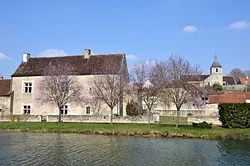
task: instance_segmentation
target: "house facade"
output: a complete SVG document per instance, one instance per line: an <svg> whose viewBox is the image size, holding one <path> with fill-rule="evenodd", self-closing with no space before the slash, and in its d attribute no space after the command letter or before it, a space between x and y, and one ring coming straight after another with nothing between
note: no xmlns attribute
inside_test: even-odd
<svg viewBox="0 0 250 166"><path fill-rule="evenodd" d="M37 98L40 92L39 85L40 81L45 77L43 74L44 70L55 61L62 63L69 64L75 67L76 70L75 77L82 86L81 92L85 98L91 98L91 79L95 79L95 77L100 76L107 74L117 74L118 77L120 77L119 73L124 72L127 76L127 67L125 54L116 54L94 55L91 54L91 50L85 48L85 54L83 55L66 56L56 57L32 57L27 53L23 54L22 61L20 65L12 75L11 79L7 81L9 85L9 92L3 95L10 95L5 99L0 93L0 102L8 104L8 110L9 114L20 115L41 115L45 116L50 115L58 115L58 109L46 103L41 104ZM61 109L62 115L94 115L95 113L91 104L82 102L78 105L69 103L65 105ZM123 115L124 109L122 100L120 101L114 110L114 114ZM106 115L110 115L110 110L105 103L101 103L103 108L99 114ZM107 73L109 72L108 68L109 66L113 68L115 73Z"/></svg>
<svg viewBox="0 0 250 166"><path fill-rule="evenodd" d="M11 114L12 110L13 96L13 91L11 89L11 79L3 79L3 77L0 77L0 115L7 115Z"/></svg>

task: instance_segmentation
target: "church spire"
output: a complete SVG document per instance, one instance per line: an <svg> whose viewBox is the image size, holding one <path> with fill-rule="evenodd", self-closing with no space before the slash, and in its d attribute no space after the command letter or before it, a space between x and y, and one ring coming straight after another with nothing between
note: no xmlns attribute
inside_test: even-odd
<svg viewBox="0 0 250 166"><path fill-rule="evenodd" d="M218 59L216 55L214 57L214 61L211 67L211 68L214 67L222 67L222 66L218 61Z"/></svg>

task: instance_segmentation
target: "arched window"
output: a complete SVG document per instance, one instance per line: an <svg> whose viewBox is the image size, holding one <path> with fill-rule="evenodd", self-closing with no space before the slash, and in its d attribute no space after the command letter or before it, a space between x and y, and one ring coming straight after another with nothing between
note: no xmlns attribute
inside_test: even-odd
<svg viewBox="0 0 250 166"><path fill-rule="evenodd" d="M216 68L216 72L218 72L218 68Z"/></svg>

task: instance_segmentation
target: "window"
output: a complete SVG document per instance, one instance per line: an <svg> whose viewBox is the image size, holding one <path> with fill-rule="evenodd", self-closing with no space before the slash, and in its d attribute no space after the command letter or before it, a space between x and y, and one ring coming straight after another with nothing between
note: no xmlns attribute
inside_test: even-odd
<svg viewBox="0 0 250 166"><path fill-rule="evenodd" d="M216 72L218 72L218 68L216 68Z"/></svg>
<svg viewBox="0 0 250 166"><path fill-rule="evenodd" d="M65 105L61 107L61 114L63 115L67 115L68 113L68 105Z"/></svg>
<svg viewBox="0 0 250 166"><path fill-rule="evenodd" d="M208 82L208 86L210 86L210 82Z"/></svg>
<svg viewBox="0 0 250 166"><path fill-rule="evenodd" d="M32 82L24 82L24 92L27 93L31 93L32 91Z"/></svg>
<svg viewBox="0 0 250 166"><path fill-rule="evenodd" d="M90 114L90 107L88 107L90 106L86 107L86 114Z"/></svg>
<svg viewBox="0 0 250 166"><path fill-rule="evenodd" d="M31 105L23 105L23 114L27 115L30 114L31 110Z"/></svg>

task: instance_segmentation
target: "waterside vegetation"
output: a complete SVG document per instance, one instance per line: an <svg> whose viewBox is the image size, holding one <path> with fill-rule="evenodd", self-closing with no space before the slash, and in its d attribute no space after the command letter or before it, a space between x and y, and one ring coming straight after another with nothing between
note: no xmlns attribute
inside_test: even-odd
<svg viewBox="0 0 250 166"><path fill-rule="evenodd" d="M162 124L156 124L152 125L142 124L113 124L87 123L72 123L63 122L65 123L51 122L0 122L0 131L10 131L31 132L54 133L75 133L92 134L115 135L131 136L146 137L155 137L178 138L188 138L211 139L224 139L228 138L233 139L250 139L250 128L242 129L232 129L224 128L217 126L213 126L212 129L207 129L195 128L190 125L181 125L177 129L174 125Z"/></svg>

